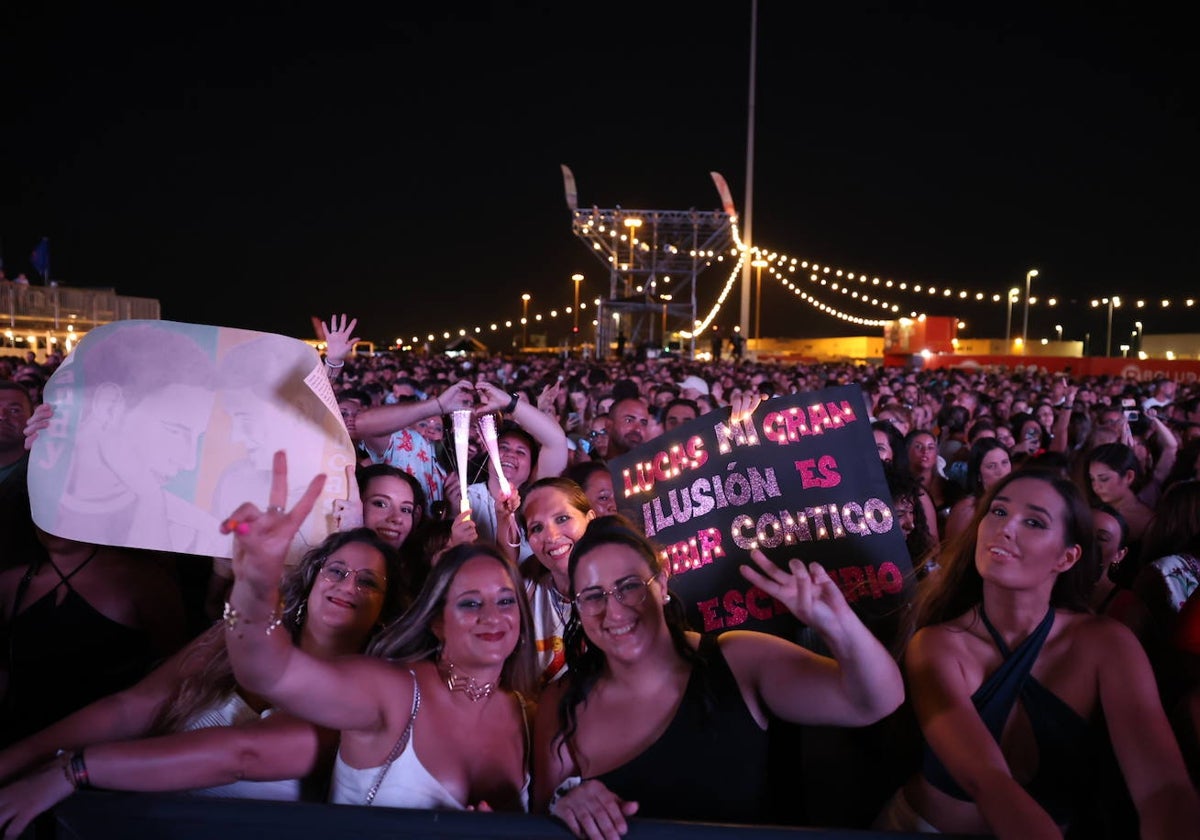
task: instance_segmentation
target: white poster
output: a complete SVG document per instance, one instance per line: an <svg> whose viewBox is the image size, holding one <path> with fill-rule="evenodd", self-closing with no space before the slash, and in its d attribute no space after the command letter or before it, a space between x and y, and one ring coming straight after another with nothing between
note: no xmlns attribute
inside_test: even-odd
<svg viewBox="0 0 1200 840"><path fill-rule="evenodd" d="M45 531L79 541L223 557L231 556L233 536L220 534L218 525L245 501L266 508L274 452L283 448L288 455L289 505L294 503L317 472L328 475L323 494L293 544L292 561L333 531L334 500L347 498L345 467L356 461L353 449L316 350L299 340L267 333L164 321L121 321L90 331L47 383L43 399L54 408L51 423L36 439L29 465L29 488L34 522Z"/></svg>

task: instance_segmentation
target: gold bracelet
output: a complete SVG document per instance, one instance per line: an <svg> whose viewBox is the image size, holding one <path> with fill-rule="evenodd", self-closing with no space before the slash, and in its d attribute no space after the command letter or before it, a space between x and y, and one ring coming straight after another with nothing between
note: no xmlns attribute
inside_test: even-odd
<svg viewBox="0 0 1200 840"><path fill-rule="evenodd" d="M259 623L247 619L227 600L224 605L224 609L222 618L228 631L233 631L240 623L249 625ZM268 636L283 623L283 616L281 607L277 607L268 614L265 631Z"/></svg>

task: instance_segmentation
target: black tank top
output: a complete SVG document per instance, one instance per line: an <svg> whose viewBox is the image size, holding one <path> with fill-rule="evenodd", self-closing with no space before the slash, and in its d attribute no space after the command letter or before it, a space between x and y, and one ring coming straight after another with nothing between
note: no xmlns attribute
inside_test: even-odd
<svg viewBox="0 0 1200 840"><path fill-rule="evenodd" d="M768 819L770 787L767 782L767 732L759 727L748 709L715 636L702 636L698 651L708 666L693 669L676 713L663 735L643 752L620 767L595 777L623 799L639 802L638 817L701 821L760 823Z"/></svg>
<svg viewBox="0 0 1200 840"><path fill-rule="evenodd" d="M127 688L147 673L156 660L149 633L117 622L100 613L71 586L69 579L95 557L95 553L66 577L50 562L61 579L58 584L23 611L17 612L31 576L27 574L18 588L14 611L2 649L9 667L9 685L0 710L0 744L7 744L38 731L95 700ZM56 603L60 586L67 590L60 604Z"/></svg>

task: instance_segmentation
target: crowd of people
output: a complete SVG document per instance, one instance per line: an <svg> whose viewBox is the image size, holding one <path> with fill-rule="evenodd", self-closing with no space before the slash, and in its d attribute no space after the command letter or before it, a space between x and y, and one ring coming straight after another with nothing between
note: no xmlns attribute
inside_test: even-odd
<svg viewBox="0 0 1200 840"><path fill-rule="evenodd" d="M80 787L419 808L550 813L581 838L618 838L642 817L748 823L830 822L783 807L796 777L779 753L794 728L856 727L874 757L878 796L864 783L842 827L1026 837L1200 836L1200 385L1014 371L924 371L863 365L517 355L354 354L356 321L343 315L328 322L324 364L357 458L356 493L339 529L292 566L286 550L321 493L324 476L291 475L309 490L289 507L289 453L274 454L269 498L243 498L219 527L235 541L234 561L77 542L39 530L29 516L27 448L52 419L40 391L60 359L0 358L0 826L9 837ZM917 584L900 629L884 638L860 619L831 575L798 552L771 560L756 550L740 573L807 628L812 645L745 630L702 635L689 626L655 542L618 513L609 461L710 411L746 415L774 397L858 384ZM495 422L496 461L475 421L464 461L454 449L454 412Z"/></svg>

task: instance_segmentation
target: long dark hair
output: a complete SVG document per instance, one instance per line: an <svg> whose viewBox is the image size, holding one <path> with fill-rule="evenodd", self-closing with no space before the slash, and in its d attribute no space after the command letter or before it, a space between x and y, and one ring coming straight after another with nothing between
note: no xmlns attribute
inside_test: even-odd
<svg viewBox="0 0 1200 840"><path fill-rule="evenodd" d="M564 642L567 667L567 686L559 705L559 732L555 737L562 748L573 738L577 727L577 706L584 702L600 678L605 668L605 655L596 645L589 643L576 609L572 606L571 614L564 631ZM592 520L582 538L576 543L570 556L568 569L571 582L570 598L575 596L574 580L580 561L590 552L603 546L616 545L630 548L642 557L653 574L657 576L665 570L656 548L621 515L609 515ZM662 608L675 652L698 672L707 691L706 663L692 647L686 636L688 627L681 599L673 598Z"/></svg>
<svg viewBox="0 0 1200 840"><path fill-rule="evenodd" d="M1099 573L1099 561L1095 546L1091 511L1078 487L1072 482L1054 473L1030 468L1012 472L1001 480L978 504L970 525L961 536L950 543L940 555L941 570L927 579L925 589L919 593L914 614L914 628L947 622L964 614L982 602L983 582L975 563L978 528L984 517L990 514L993 499L1013 482L1019 480L1036 480L1047 484L1058 494L1064 505L1064 546L1078 545L1081 550L1080 558L1071 568L1058 575L1051 593L1050 606L1080 612L1090 612L1089 599Z"/></svg>
<svg viewBox="0 0 1200 840"><path fill-rule="evenodd" d="M446 551L432 569L412 604L403 615L377 635L367 651L370 655L406 662L437 659L441 644L431 628L433 621L445 607L449 587L461 568L469 561L478 557L493 559L508 572L516 590L520 619L520 638L514 650L506 659L501 674L500 683L503 688L531 695L535 685L534 634L530 606L521 589L521 578L513 564L504 557L496 546L485 543L469 543L456 546Z"/></svg>
<svg viewBox="0 0 1200 840"><path fill-rule="evenodd" d="M983 492L982 465L985 456L993 450L1002 449L1008 454L1007 447L994 437L979 438L971 445L967 468L966 479L967 491L978 498Z"/></svg>
<svg viewBox="0 0 1200 840"><path fill-rule="evenodd" d="M151 734L165 734L182 730L193 716L235 690L236 682L226 646L224 622L217 622L190 645L186 661L194 658L200 661L176 687L160 711L150 730ZM304 619L301 605L306 603L320 570L334 553L350 543L363 543L379 551L384 556L387 581L379 621L388 622L398 609L398 587L391 584L400 567L396 550L385 543L370 529L359 528L332 534L321 543L308 551L295 567L287 571L280 585L282 604L282 622L294 644L299 642Z"/></svg>
<svg viewBox="0 0 1200 840"><path fill-rule="evenodd" d="M405 483L410 487L413 497L413 519L412 528L399 549L399 559L394 586L389 587L389 594L394 593L401 607L406 608L422 585L429 571L430 561L423 549L423 540L418 535L427 519L427 499L419 479L400 468L387 464L380 463L357 467L355 474L361 497L365 496L371 481L379 477L393 477Z"/></svg>

